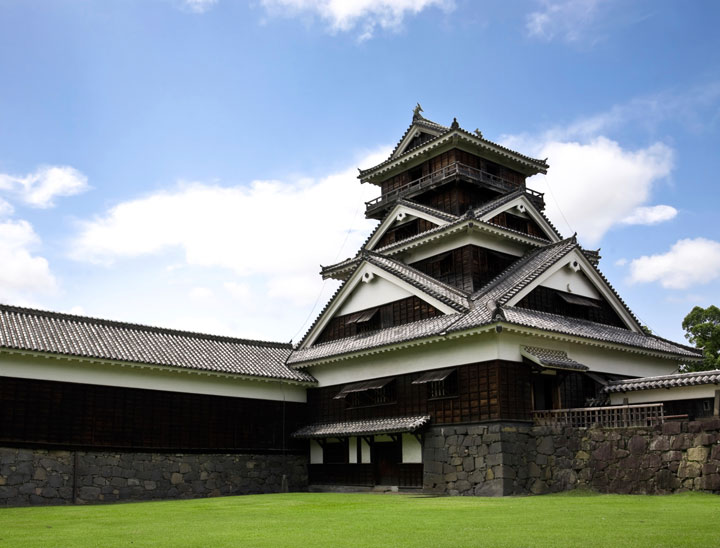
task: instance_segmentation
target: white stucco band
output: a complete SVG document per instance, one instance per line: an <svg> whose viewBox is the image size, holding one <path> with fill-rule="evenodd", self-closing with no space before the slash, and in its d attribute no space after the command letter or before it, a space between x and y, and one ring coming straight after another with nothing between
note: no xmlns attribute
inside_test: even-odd
<svg viewBox="0 0 720 548"><path fill-rule="evenodd" d="M252 380L229 375L205 374L196 371L136 364L125 364L110 362L96 362L46 355L28 355L1 352L0 357L0 376L52 381L177 392L198 394L306 403L306 387L271 380Z"/></svg>
<svg viewBox="0 0 720 548"><path fill-rule="evenodd" d="M707 384L705 385L675 387L668 389L664 388L615 393L610 394L610 400L612 405L621 405L626 397L631 404L653 403L658 402L680 400L714 398L716 392L720 387L714 384Z"/></svg>

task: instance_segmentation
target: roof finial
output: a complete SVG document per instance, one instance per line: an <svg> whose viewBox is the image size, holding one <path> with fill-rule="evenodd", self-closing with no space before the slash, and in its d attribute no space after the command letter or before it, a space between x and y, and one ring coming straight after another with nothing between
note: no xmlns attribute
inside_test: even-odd
<svg viewBox="0 0 720 548"><path fill-rule="evenodd" d="M459 129L459 124L456 118L454 118L452 123L451 125L451 129Z"/></svg>
<svg viewBox="0 0 720 548"><path fill-rule="evenodd" d="M476 128L474 132L478 137L482 139L483 138L483 134L482 133L479 129L480 128Z"/></svg>
<svg viewBox="0 0 720 548"><path fill-rule="evenodd" d="M423 118L421 114L419 113L423 112L423 110L419 102L418 102L413 110L413 120L419 119Z"/></svg>

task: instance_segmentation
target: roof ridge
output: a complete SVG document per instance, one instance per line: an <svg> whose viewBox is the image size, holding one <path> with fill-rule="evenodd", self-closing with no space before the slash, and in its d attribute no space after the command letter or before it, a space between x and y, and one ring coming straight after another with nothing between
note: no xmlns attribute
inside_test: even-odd
<svg viewBox="0 0 720 548"><path fill-rule="evenodd" d="M403 205L430 213L435 215L438 217L443 217L454 220L459 218L458 216L427 205L416 202L407 198L401 198L396 201L396 204Z"/></svg>
<svg viewBox="0 0 720 548"><path fill-rule="evenodd" d="M712 370L708 370L687 372L680 372L663 375L659 375L616 380L608 382L608 385L618 385L642 382L651 382L654 380L662 380L676 378L689 378L706 376L711 375L720 375L720 369L716 369Z"/></svg>
<svg viewBox="0 0 720 548"><path fill-rule="evenodd" d="M451 285L441 281L413 267L391 257L387 257L378 253L368 250L363 251L371 256L392 262L412 271L418 275L425 278L429 281L455 293L465 298L469 298L470 293Z"/></svg>
<svg viewBox="0 0 720 548"><path fill-rule="evenodd" d="M57 319L72 322L123 328L170 335L183 336L200 339L240 343L256 346L291 349L292 344L273 341L258 340L196 332L120 321L80 315L5 304L0 303L0 312L5 312L52 319Z"/></svg>
<svg viewBox="0 0 720 548"><path fill-rule="evenodd" d="M358 177L361 179L369 173L377 170L382 167L399 160L409 153L417 149L435 142L453 132L457 132L463 134L468 137L479 140L484 145L497 148L500 153L507 155L514 155L525 163L533 164L538 167L540 172L544 172L548 169L547 158L543 160L530 157L514 150L489 140L478 134L469 132L458 126L456 121L448 128L422 118L422 120L414 120L407 129L393 150L388 159L370 168L364 170L360 169ZM405 151L397 157L393 157L397 151L400 145L414 125L423 121L428 122L441 127L433 129L446 129L443 132L426 142Z"/></svg>
<svg viewBox="0 0 720 548"><path fill-rule="evenodd" d="M534 258L540 253L549 251L551 249L572 243L573 247L569 247L565 254L572 250L577 244L575 236L537 248L517 260L497 275L482 287L471 295L471 301L476 301L486 294L509 276L515 272Z"/></svg>

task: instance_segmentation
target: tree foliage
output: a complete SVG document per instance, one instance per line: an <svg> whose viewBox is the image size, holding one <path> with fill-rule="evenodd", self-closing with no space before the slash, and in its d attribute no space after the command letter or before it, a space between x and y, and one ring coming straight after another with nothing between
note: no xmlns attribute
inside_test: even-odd
<svg viewBox="0 0 720 548"><path fill-rule="evenodd" d="M685 318L682 323L682 327L686 332L686 337L690 342L703 351L704 359L702 363L693 364L688 366L688 370L705 370L720 369L720 308L712 305L704 309L696 305Z"/></svg>

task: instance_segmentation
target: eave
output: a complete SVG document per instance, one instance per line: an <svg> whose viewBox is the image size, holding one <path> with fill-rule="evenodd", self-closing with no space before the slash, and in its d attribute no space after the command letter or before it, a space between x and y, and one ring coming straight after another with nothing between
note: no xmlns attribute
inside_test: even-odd
<svg viewBox="0 0 720 548"><path fill-rule="evenodd" d="M526 176L530 176L539 173L547 173L548 165L544 160L540 160L529 157L461 129L451 129L425 144L410 150L395 158L389 159L371 168L364 170L360 170L358 177L363 182L379 184L379 178L386 179L395 172L403 170L430 157L441 152L441 148L468 147L472 151L482 150L481 156L493 161L510 166Z"/></svg>

